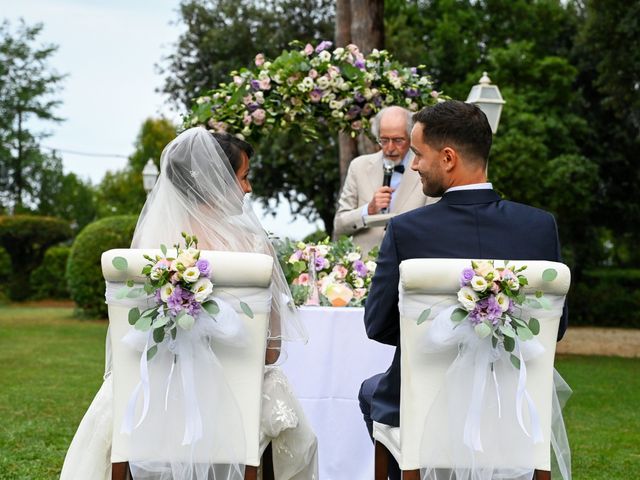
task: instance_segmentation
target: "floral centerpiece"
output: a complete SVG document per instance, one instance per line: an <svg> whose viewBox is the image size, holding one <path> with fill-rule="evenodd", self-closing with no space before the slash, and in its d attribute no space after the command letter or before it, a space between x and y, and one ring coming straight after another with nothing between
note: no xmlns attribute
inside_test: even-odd
<svg viewBox="0 0 640 480"><path fill-rule="evenodd" d="M185 119L185 127L204 124L214 131L226 131L240 135L247 139L267 133L274 128L286 129L291 126L299 127L307 140L318 138L316 127L320 123L335 131L343 131L354 137L361 132L368 132L370 119L384 106L402 105L413 111L436 102L441 93L433 90L430 78L419 71L424 67L405 67L384 50L374 50L366 57L355 44L332 49L332 42L324 41L315 46L292 41L292 48L271 61L262 54L255 55L255 68L231 71L231 81L220 85L196 100L191 112Z"/></svg>
<svg viewBox="0 0 640 480"><path fill-rule="evenodd" d="M341 307L359 307L364 305L376 266L376 251L372 251L367 255L363 255L359 247L355 246L350 238L342 237L336 242L330 242L328 236L325 240L315 243L285 241L280 248L280 260L291 289L296 305L301 305L307 302L313 291L317 289L319 305Z"/></svg>

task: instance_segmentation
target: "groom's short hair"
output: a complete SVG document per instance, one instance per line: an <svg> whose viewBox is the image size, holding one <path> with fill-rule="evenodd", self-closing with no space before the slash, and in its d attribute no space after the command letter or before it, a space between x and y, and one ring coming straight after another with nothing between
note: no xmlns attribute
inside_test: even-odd
<svg viewBox="0 0 640 480"><path fill-rule="evenodd" d="M480 162L486 166L492 143L492 132L486 116L476 105L454 100L450 100L424 108L415 114L413 118L415 123L421 123L423 127L423 141L431 147L439 150L447 146L454 148L463 158L473 162Z"/></svg>

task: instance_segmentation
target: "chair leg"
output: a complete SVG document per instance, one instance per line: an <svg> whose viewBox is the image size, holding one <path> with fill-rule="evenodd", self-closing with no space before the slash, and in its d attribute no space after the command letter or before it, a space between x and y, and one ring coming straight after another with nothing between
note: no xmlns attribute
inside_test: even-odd
<svg viewBox="0 0 640 480"><path fill-rule="evenodd" d="M390 453L386 447L381 443L377 441L374 441L375 450L374 457L375 465L374 480L388 480L388 473L389 457Z"/></svg>
<svg viewBox="0 0 640 480"><path fill-rule="evenodd" d="M112 463L112 477L111 475L112 480L131 480L132 478L128 462L120 462L116 463Z"/></svg>
<svg viewBox="0 0 640 480"><path fill-rule="evenodd" d="M246 465L245 470L244 480L257 480L258 476L257 474L258 472L258 467L254 466L247 466Z"/></svg>
<svg viewBox="0 0 640 480"><path fill-rule="evenodd" d="M420 480L420 470L409 470L407 471L402 471L402 480Z"/></svg>
<svg viewBox="0 0 640 480"><path fill-rule="evenodd" d="M535 470L534 473L533 480L551 480L551 472L549 471Z"/></svg>
<svg viewBox="0 0 640 480"><path fill-rule="evenodd" d="M273 444L269 443L264 452L262 456L261 465L262 463L262 471L263 475L262 476L263 480L275 480L274 474L273 461L272 449L272 445Z"/></svg>

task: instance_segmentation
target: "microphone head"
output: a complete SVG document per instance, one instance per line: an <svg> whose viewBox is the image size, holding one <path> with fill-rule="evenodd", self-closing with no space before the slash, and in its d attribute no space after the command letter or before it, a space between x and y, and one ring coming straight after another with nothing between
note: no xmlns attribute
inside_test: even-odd
<svg viewBox="0 0 640 480"><path fill-rule="evenodd" d="M384 159L383 157L383 169L385 174L393 174L394 169L395 165L393 161L385 157Z"/></svg>

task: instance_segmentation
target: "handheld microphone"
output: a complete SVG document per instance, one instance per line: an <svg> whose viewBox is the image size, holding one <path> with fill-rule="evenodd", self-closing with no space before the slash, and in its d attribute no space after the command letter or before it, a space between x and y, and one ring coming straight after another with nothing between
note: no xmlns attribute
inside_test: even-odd
<svg viewBox="0 0 640 480"><path fill-rule="evenodd" d="M384 171L383 180L383 186L387 187L390 186L391 180L394 170L394 163L390 160L384 157L383 162L383 173ZM381 209L380 213L384 214L388 213L389 210L388 207Z"/></svg>

